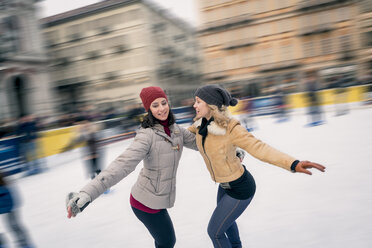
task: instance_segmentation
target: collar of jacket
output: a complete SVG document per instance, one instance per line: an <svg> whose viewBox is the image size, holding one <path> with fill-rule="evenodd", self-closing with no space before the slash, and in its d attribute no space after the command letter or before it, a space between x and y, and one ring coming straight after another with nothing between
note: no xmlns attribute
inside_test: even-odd
<svg viewBox="0 0 372 248"><path fill-rule="evenodd" d="M208 125L207 130L208 128L208 133L210 133L214 135L225 135L226 133L226 129L220 126L214 121L213 121ZM202 118L199 119L192 124L197 128L200 128L202 122Z"/></svg>
<svg viewBox="0 0 372 248"><path fill-rule="evenodd" d="M173 142L172 138L165 133L164 128L161 124L156 124L152 127L151 127L154 131L157 134L163 137L169 141L173 144ZM171 134L172 136L172 133L176 133L179 131L175 130L174 124L172 125L170 125L169 128L171 132Z"/></svg>

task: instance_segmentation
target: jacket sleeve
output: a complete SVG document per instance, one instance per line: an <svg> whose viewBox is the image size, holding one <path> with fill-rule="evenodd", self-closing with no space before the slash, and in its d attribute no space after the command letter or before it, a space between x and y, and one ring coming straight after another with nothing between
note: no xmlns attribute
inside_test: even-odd
<svg viewBox="0 0 372 248"><path fill-rule="evenodd" d="M191 132L187 129L180 127L181 131L183 135L183 138L184 146L190 149L192 149L198 151L198 148L196 144L196 139L195 134Z"/></svg>
<svg viewBox="0 0 372 248"><path fill-rule="evenodd" d="M251 155L260 160L270 164L275 165L290 171L290 168L292 164L296 159L286 154L281 152L256 138L243 127L238 124L232 128L230 135L231 143L247 151Z"/></svg>
<svg viewBox="0 0 372 248"><path fill-rule="evenodd" d="M116 184L128 175L135 170L136 166L147 156L150 150L151 146L151 136L149 129L142 129L144 130L139 130L131 145L120 155L104 170L96 177L80 190L86 193L91 197L92 201L95 199L111 187Z"/></svg>
<svg viewBox="0 0 372 248"><path fill-rule="evenodd" d="M196 134L197 128L193 125L192 125L186 129L189 130L191 133Z"/></svg>

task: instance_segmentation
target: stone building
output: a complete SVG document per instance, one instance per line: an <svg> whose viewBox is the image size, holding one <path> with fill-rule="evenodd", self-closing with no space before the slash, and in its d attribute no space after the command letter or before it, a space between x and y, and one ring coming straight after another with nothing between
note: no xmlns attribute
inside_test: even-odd
<svg viewBox="0 0 372 248"><path fill-rule="evenodd" d="M280 86L286 88L287 92L294 92L303 90L303 83L306 73L315 71L320 78L322 88L327 88L334 79L339 76L347 77L351 84L355 83L361 77L371 70L371 27L370 22L372 1L335 0L198 0L202 25L199 32L205 65L203 70L207 83L215 82L224 84L237 94L254 96L271 94Z"/></svg>
<svg viewBox="0 0 372 248"><path fill-rule="evenodd" d="M55 104L49 84L47 69L47 60L43 45L38 21L36 1L22 0L5 0L0 2L0 119L15 119L26 114L49 115L53 113Z"/></svg>
<svg viewBox="0 0 372 248"><path fill-rule="evenodd" d="M50 73L52 78L51 82L56 92L57 98L61 104L59 111L66 112L76 111L80 106L95 105L101 110L112 108L119 109L139 102L139 92L145 86L156 85L165 89L169 95L173 106L177 106L192 95L193 90L200 84L200 65L198 47L196 41L196 32L186 23L172 16L151 2L140 0L107 0L101 2L42 19L44 36L47 44L48 54L51 61Z"/></svg>

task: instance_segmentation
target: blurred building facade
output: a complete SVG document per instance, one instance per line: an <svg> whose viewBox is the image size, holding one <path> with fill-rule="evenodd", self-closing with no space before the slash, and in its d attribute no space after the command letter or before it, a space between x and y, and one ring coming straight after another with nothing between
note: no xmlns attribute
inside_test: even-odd
<svg viewBox="0 0 372 248"><path fill-rule="evenodd" d="M47 59L42 42L40 29L37 16L38 12L36 5L38 1L18 0L13 0L9 1L0 1L0 119L14 119L29 114L49 115L53 110L55 104L49 84L48 76L46 68L47 64Z"/></svg>
<svg viewBox="0 0 372 248"><path fill-rule="evenodd" d="M327 88L334 78L341 75L347 77L352 81L369 73L372 69L371 56L371 7L372 1L338 0L198 0L202 25L199 31L203 52L204 66L203 71L207 83L222 83L238 96L255 96L272 94L278 87L285 88L286 92L294 92L304 90L304 79L307 72L316 72L321 80L321 88Z"/></svg>
<svg viewBox="0 0 372 248"><path fill-rule="evenodd" d="M156 85L165 89L169 95L172 105L179 105L183 99L191 97L194 90L200 83L201 73L198 47L196 41L196 32L187 24L177 19L150 2L141 0L106 0L64 13L42 19L44 36L47 44L48 54L51 60L51 67L52 83L62 107L58 111L67 112L75 111L80 105L94 104L102 109L109 108L119 108L139 102L139 92L145 86Z"/></svg>

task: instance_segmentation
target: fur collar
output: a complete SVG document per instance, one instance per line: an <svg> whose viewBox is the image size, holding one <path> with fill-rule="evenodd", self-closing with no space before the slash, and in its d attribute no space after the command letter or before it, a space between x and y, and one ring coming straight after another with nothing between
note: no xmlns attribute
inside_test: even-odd
<svg viewBox="0 0 372 248"><path fill-rule="evenodd" d="M208 125L207 130L208 128L208 133L210 133L214 135L225 135L226 133L226 129L220 126L214 121L213 121ZM200 120L195 121L193 125L197 128L199 128L200 127L202 122L202 118L198 119Z"/></svg>

